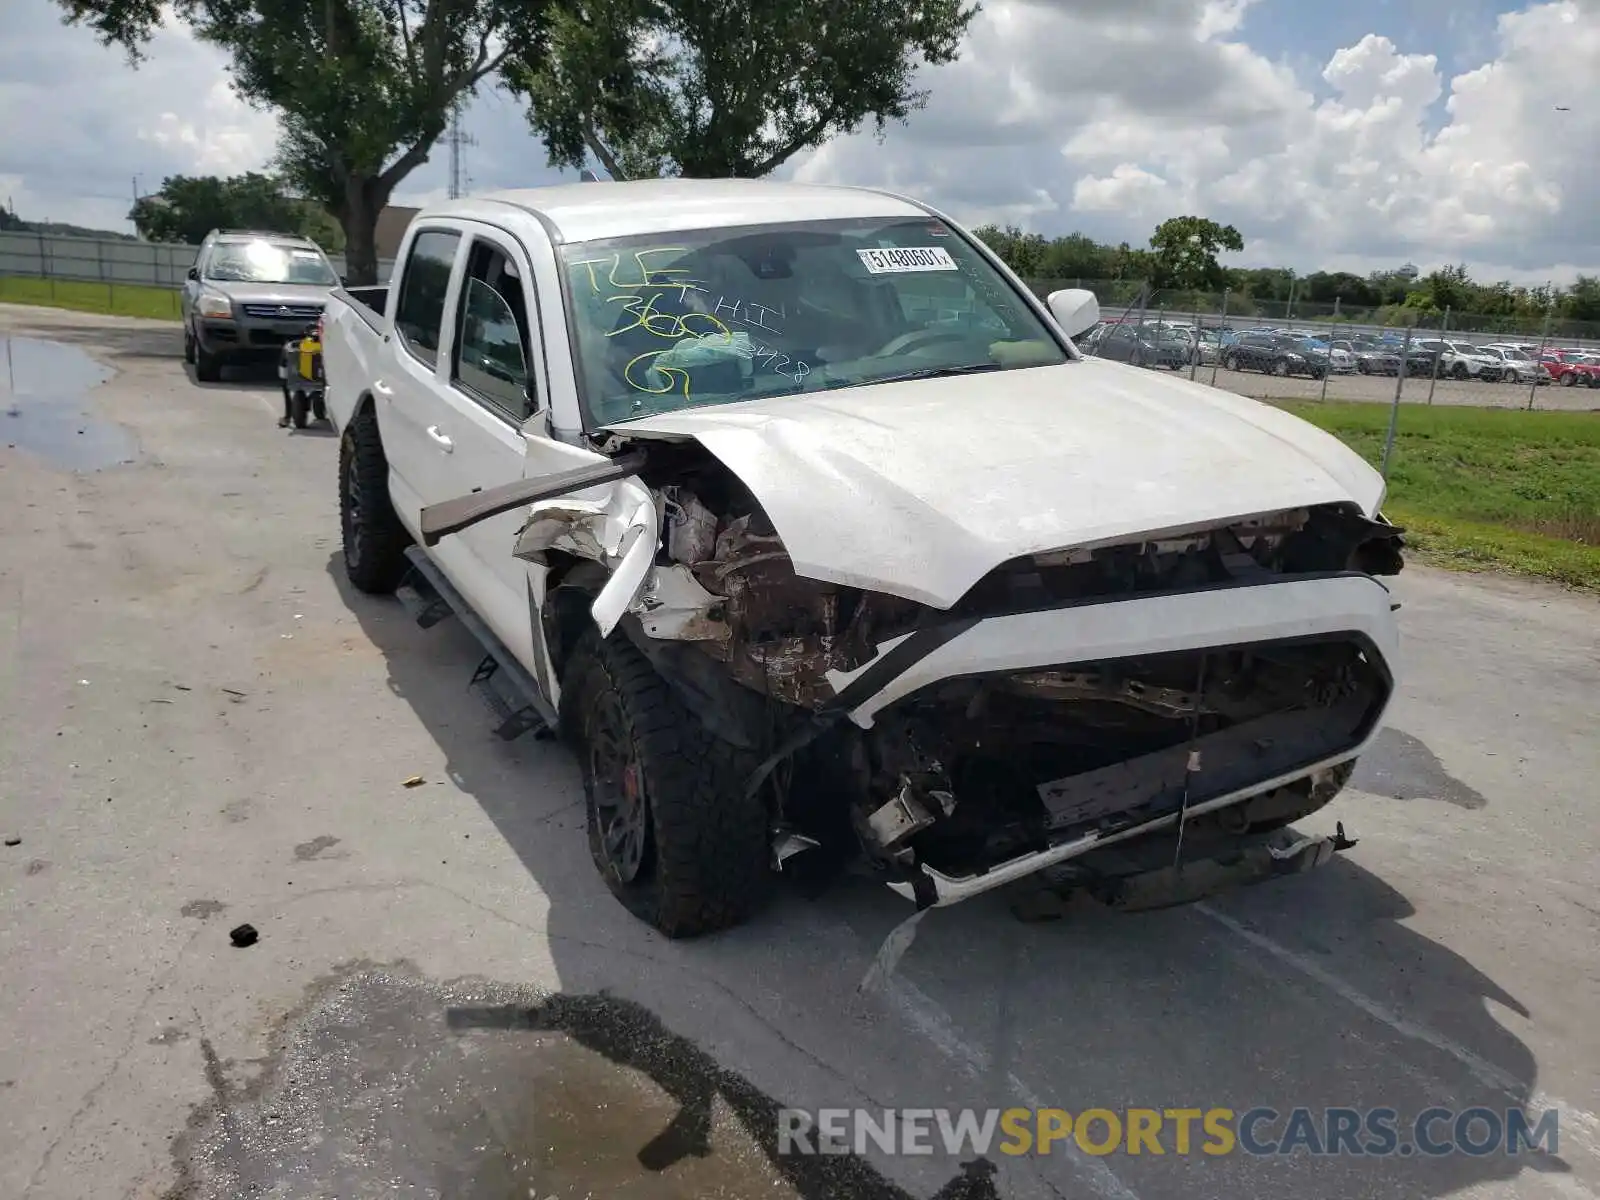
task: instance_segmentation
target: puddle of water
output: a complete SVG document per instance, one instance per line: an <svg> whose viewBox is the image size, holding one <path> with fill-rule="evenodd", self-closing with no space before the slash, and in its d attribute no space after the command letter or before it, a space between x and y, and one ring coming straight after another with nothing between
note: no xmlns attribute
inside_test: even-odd
<svg viewBox="0 0 1600 1200"><path fill-rule="evenodd" d="M179 1184L169 1195L187 1200L433 1195L458 1200L913 1200L910 1195L855 1155L791 1155L778 1152L778 1103L628 1001L605 996L541 995L479 983L441 986L399 969L361 968L320 985L271 1038L273 1051L257 1070L220 1059L202 1029L195 1032L213 1096L173 1144ZM998 1200L987 1180L940 1196Z"/></svg>
<svg viewBox="0 0 1600 1200"><path fill-rule="evenodd" d="M1489 802L1483 794L1450 774L1430 748L1418 738L1391 727L1382 730L1372 746L1360 760L1350 784L1358 790L1399 800L1432 799L1470 810L1485 808Z"/></svg>
<svg viewBox="0 0 1600 1200"><path fill-rule="evenodd" d="M111 378L113 372L76 347L28 338L0 337L0 444L20 449L62 469L90 472L135 461L139 452L138 441L126 428L93 415L87 405L87 394Z"/></svg>

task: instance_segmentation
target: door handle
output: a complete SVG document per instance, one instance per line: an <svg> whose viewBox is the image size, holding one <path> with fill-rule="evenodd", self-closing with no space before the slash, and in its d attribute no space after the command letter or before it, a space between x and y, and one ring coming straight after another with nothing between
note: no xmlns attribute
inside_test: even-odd
<svg viewBox="0 0 1600 1200"><path fill-rule="evenodd" d="M438 425L427 427L426 433L446 453L453 451L453 440L442 431Z"/></svg>
<svg viewBox="0 0 1600 1200"><path fill-rule="evenodd" d="M381 380L373 380L373 390L380 395L387 399L393 398L393 389Z"/></svg>

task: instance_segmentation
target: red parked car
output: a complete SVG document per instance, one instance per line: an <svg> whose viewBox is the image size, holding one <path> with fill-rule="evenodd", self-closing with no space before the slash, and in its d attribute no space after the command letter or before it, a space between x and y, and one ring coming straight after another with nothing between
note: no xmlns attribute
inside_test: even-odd
<svg viewBox="0 0 1600 1200"><path fill-rule="evenodd" d="M1540 361L1555 382L1563 386L1573 386L1584 384L1592 388L1600 388L1600 357L1590 352L1577 349L1545 349Z"/></svg>

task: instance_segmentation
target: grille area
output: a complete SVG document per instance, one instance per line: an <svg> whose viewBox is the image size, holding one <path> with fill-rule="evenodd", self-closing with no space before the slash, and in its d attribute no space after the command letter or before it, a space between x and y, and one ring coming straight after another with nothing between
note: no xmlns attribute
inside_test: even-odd
<svg viewBox="0 0 1600 1200"><path fill-rule="evenodd" d="M246 303L241 306L246 316L262 319L291 320L313 322L322 316L324 306L309 304L286 304Z"/></svg>

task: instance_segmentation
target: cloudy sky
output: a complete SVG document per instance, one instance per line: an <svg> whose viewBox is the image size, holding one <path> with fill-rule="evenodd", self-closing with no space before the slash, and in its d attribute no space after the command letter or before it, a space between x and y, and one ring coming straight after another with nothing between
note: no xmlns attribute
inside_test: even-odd
<svg viewBox="0 0 1600 1200"><path fill-rule="evenodd" d="M882 185L919 196L970 222L1010 222L1051 234L1073 231L1141 244L1164 217L1193 212L1238 225L1247 242L1238 264L1365 270L1413 261L1425 268L1465 260L1477 276L1535 282L1600 271L1600 0L1554 0L1521 5L1495 0L987 0L959 63L924 73L932 102L880 144L869 134L840 139L792 162L781 172L807 181ZM62 27L51 0L1 0L7 13L0 57L0 193L20 215L124 229L136 177L150 191L169 173L231 173L261 168L272 155L276 123L231 95L221 56L174 28L163 33L138 71L80 29ZM535 185L557 179L511 98L489 91L469 111L467 165L473 190ZM402 202L444 194L446 152L442 149L402 187Z"/></svg>

